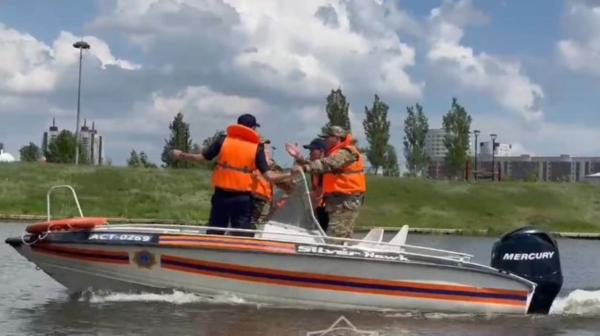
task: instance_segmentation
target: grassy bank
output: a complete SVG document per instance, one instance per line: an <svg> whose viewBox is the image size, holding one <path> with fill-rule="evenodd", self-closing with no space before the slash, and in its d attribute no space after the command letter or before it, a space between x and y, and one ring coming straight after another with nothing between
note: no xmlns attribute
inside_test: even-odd
<svg viewBox="0 0 600 336"><path fill-rule="evenodd" d="M567 231L590 232L600 231L600 189L589 185L562 183L475 183L431 181L416 179L368 177L368 194L359 219L359 225L398 226L405 224L419 227L501 231L528 224L540 225L555 231ZM107 167L76 167L72 166L21 164L0 164L0 214L17 214L44 215L46 210L46 191L53 185L68 184L74 187L77 192L85 215L114 217L167 219L187 222L206 221L210 207L210 172L198 170L153 170ZM76 208L67 191L59 191L53 198L53 214L63 216L76 215Z"/></svg>

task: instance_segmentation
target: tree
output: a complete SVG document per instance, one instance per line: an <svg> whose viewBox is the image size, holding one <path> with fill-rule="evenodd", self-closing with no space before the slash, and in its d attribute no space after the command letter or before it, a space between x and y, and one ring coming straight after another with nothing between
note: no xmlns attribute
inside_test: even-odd
<svg viewBox="0 0 600 336"><path fill-rule="evenodd" d="M453 98L451 108L443 118L443 127L445 131L444 146L447 148L446 161L453 175L456 176L460 174L464 169L465 164L468 158L470 127L472 119L467 112L464 107L457 103L457 99Z"/></svg>
<svg viewBox="0 0 600 336"><path fill-rule="evenodd" d="M19 150L20 154L20 160L26 162L34 162L38 161L41 157L41 152L40 148L36 145L34 143L30 142L28 145L24 146Z"/></svg>
<svg viewBox="0 0 600 336"><path fill-rule="evenodd" d="M150 162L145 152L141 151L139 155L138 154L135 150L132 150L130 157L127 161L127 165L130 167L151 168L157 168L156 164Z"/></svg>
<svg viewBox="0 0 600 336"><path fill-rule="evenodd" d="M171 134L169 140L165 139L165 143L161 158L163 163L163 167L176 168L188 168L194 165L184 160L173 160L168 153L175 148L184 152L189 152L192 147L192 141L189 128L189 124L183 121L184 116L182 112L179 112L174 118L173 122L169 126Z"/></svg>
<svg viewBox="0 0 600 336"><path fill-rule="evenodd" d="M346 98L342 92L341 87L336 90L332 90L330 94L326 99L327 102L326 107L326 111L329 122L323 127L323 133L328 127L335 126L339 126L345 129L346 131L351 132L351 126L349 116L349 103L346 102Z"/></svg>
<svg viewBox="0 0 600 336"><path fill-rule="evenodd" d="M391 177L400 177L400 171L396 151L394 145L387 145L385 151L385 158L383 166L383 175Z"/></svg>
<svg viewBox="0 0 600 336"><path fill-rule="evenodd" d="M201 147L196 144L194 145L195 153L200 153L207 148L212 144L221 136L226 134L225 131L221 130L217 130L213 135L208 137L203 140L202 145ZM212 161L214 162L209 162L201 164L201 167L212 170L216 167L217 163L216 161Z"/></svg>
<svg viewBox="0 0 600 336"><path fill-rule="evenodd" d="M139 159L142 166L142 167L147 168L157 168L157 165L151 162L148 158L145 152L141 151L143 152L140 152Z"/></svg>
<svg viewBox="0 0 600 336"><path fill-rule="evenodd" d="M407 116L404 122L404 130L405 134L403 142L404 146L404 154L406 161L406 166L410 174L416 176L421 175L426 168L430 161L430 159L425 150L425 143L426 135L429 130L428 119L424 113L421 105L417 103L414 108L411 106L407 107Z"/></svg>
<svg viewBox="0 0 600 336"><path fill-rule="evenodd" d="M140 158L138 154L135 150L132 150L132 151L128 160L127 158L127 165L130 167L141 167L142 165Z"/></svg>
<svg viewBox="0 0 600 336"><path fill-rule="evenodd" d="M379 168L384 166L386 162L386 152L390 136L390 122L388 119L388 114L389 106L380 100L381 99L376 94L371 110L365 105L365 118L363 122L363 126L369 147L366 151L366 155L376 175L379 169Z"/></svg>
<svg viewBox="0 0 600 336"><path fill-rule="evenodd" d="M67 130L62 130L54 140L50 141L47 149L44 154L48 163L75 163L75 150L77 143L75 135L71 132ZM79 140L79 164L89 164L90 160L86 149L83 143Z"/></svg>

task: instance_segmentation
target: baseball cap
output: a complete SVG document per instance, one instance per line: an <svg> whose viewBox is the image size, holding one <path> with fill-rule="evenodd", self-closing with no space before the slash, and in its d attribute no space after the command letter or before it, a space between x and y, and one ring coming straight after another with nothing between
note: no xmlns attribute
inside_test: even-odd
<svg viewBox="0 0 600 336"><path fill-rule="evenodd" d="M348 133L348 132L341 127L339 126L331 126L327 128L326 128L323 133L318 135L321 138L326 138L330 136L340 137L343 138L347 137Z"/></svg>
<svg viewBox="0 0 600 336"><path fill-rule="evenodd" d="M253 115L249 114L244 114L239 117L237 123L239 124L250 128L255 127L260 127L260 124L257 123L256 119Z"/></svg>
<svg viewBox="0 0 600 336"><path fill-rule="evenodd" d="M311 150L325 150L325 142L324 140L320 138L317 138L313 140L307 145L304 145L303 148Z"/></svg>

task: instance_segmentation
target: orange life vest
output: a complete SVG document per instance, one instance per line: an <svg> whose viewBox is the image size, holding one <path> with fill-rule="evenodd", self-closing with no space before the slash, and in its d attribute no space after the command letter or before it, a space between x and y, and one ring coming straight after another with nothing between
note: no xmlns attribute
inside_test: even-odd
<svg viewBox="0 0 600 336"><path fill-rule="evenodd" d="M252 186L252 192L253 196L262 199L266 201L271 202L273 198L273 188L272 183L266 180L262 175L258 169L255 170L253 185ZM268 163L270 163L270 158L268 153L265 149L265 157Z"/></svg>
<svg viewBox="0 0 600 336"><path fill-rule="evenodd" d="M358 161L348 166L335 171L324 173L323 186L323 192L324 196L337 195L356 195L363 194L366 190L366 181L364 169L364 161L362 155L355 147L350 145L351 138L349 135L344 142L333 148L326 154L329 156L333 155L343 149L347 149L358 155Z"/></svg>
<svg viewBox="0 0 600 336"><path fill-rule="evenodd" d="M323 206L324 204L323 193L323 189L319 190L320 188L320 184L319 182L320 178L319 174L313 174L312 177L312 192L314 199L318 200L317 204L315 204L319 207Z"/></svg>
<svg viewBox="0 0 600 336"><path fill-rule="evenodd" d="M213 187L231 191L247 192L251 192L254 180L253 173L256 169L255 161L259 142L259 134L250 128L240 125L232 125L227 128L227 136L224 141L220 151L215 169L212 176L212 183Z"/></svg>

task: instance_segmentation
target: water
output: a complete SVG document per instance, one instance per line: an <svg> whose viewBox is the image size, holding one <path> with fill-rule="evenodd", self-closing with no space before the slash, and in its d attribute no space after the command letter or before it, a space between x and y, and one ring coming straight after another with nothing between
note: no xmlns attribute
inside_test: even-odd
<svg viewBox="0 0 600 336"><path fill-rule="evenodd" d="M64 288L19 255L3 241L8 237L20 235L25 225L0 223L0 259L2 263L0 270L0 335L248 335L305 335L309 331L326 329L343 315L358 329L376 331L381 335L442 335L446 336L483 335L600 335L600 258L600 241L559 240L565 282L561 293L548 316L478 316L466 314L425 314L401 312L363 312L352 310L322 310L286 308L252 304L235 297L208 297L178 292L166 295L144 294L137 295L98 293L77 298L70 296ZM408 235L408 243L464 252L476 255L475 260L487 264L493 239L464 237Z"/></svg>

